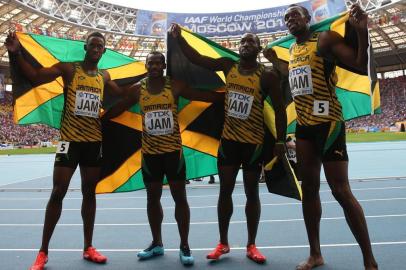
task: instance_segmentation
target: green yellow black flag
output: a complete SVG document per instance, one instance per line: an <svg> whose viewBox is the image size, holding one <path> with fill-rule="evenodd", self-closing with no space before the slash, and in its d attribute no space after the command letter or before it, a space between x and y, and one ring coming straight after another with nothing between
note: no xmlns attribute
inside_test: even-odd
<svg viewBox="0 0 406 270"><path fill-rule="evenodd" d="M369 46L369 63L368 74L365 74L338 63L336 70L338 81L336 87L336 94L342 106L343 115L345 120L349 120L355 118L376 113L380 113L380 100L379 87L374 66L372 64L372 46ZM357 38L354 36L354 32L347 23L349 16L348 11L322 21L310 27L311 31L318 32L329 30L336 32L346 39L350 45L356 47ZM295 39L291 34L281 39L275 41L267 46L274 49L279 59L287 63L289 59L289 49ZM296 125L296 114L294 104L290 94L289 97L287 110L288 118L288 133L293 133Z"/></svg>
<svg viewBox="0 0 406 270"><path fill-rule="evenodd" d="M268 166L270 173L266 172L267 182L273 182L269 191L277 194L290 197L301 200L301 189L292 167L278 166L283 163L273 158L273 147L276 135L275 120L275 115L270 97L267 97L264 103L264 119L267 126L266 131L267 134L264 147L266 149L265 160L266 164L273 160L272 166ZM175 78L186 82L191 86L202 91L211 91L220 89L225 86L225 74L222 72L213 72L193 64L184 56L176 41L168 36L168 71L171 76ZM206 141L202 140L198 145L202 145L201 149L205 152L206 147L217 150L219 140L224 119L224 104L212 104L205 110L204 114L207 118L196 118L200 121L193 126L194 130L199 134L204 134L206 138L210 137L211 141ZM181 34L185 39L187 43L201 54L216 59L226 57L236 62L239 61L239 55L225 48L214 42L188 30L182 29ZM217 157L217 151L215 151L213 156Z"/></svg>
<svg viewBox="0 0 406 270"><path fill-rule="evenodd" d="M144 188L141 172L141 118L139 106L137 104L113 120L103 122L103 158L102 179L95 190L99 193L124 192ZM219 108L208 103L200 102L192 102L180 98L178 107L179 111L179 121L187 170L187 178L191 179L217 173L216 162L216 156L218 144L217 138L221 129L213 124L202 132L202 123L208 123L213 115L220 115ZM51 83L34 87L24 77L15 65L11 65L12 69L14 102L14 114L16 123L21 124L43 123L59 129L64 100L63 93L63 81L59 78ZM58 62L68 62L81 61L84 57L83 42L60 39L45 36L17 33L23 48L25 58L34 66L48 67ZM108 70L112 78L120 85L124 85L136 82L145 75L146 71L143 63L108 49L99 63L99 68ZM114 100L106 95L103 104L104 109L110 107Z"/></svg>

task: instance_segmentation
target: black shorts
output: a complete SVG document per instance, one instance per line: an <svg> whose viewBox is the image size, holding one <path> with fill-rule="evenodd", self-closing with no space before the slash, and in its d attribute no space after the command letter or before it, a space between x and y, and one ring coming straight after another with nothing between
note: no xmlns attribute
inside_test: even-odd
<svg viewBox="0 0 406 270"><path fill-rule="evenodd" d="M346 146L345 123L341 121L335 122L328 122L312 126L306 126L296 125L296 138L311 141L315 144L317 153L321 158L322 162L335 161L348 161L348 156Z"/></svg>
<svg viewBox="0 0 406 270"><path fill-rule="evenodd" d="M219 167L222 166L242 166L244 170L252 171L261 170L263 161L263 144L257 144L243 143L229 140L222 138L220 144L218 151L217 163Z"/></svg>
<svg viewBox="0 0 406 270"><path fill-rule="evenodd" d="M182 150L175 151L161 154L142 154L142 170L143 180L145 184L149 182L162 182L165 175L168 181L186 181L186 167L184 158Z"/></svg>
<svg viewBox="0 0 406 270"><path fill-rule="evenodd" d="M56 153L54 167L65 167L76 168L78 164L85 167L100 167L101 163L102 153L101 142L69 142L67 153ZM64 147L67 147L66 143Z"/></svg>

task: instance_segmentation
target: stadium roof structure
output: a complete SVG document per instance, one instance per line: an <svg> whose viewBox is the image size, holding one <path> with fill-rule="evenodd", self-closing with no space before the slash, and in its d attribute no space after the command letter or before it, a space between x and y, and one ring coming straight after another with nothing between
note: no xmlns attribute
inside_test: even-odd
<svg viewBox="0 0 406 270"><path fill-rule="evenodd" d="M161 37L140 36L134 35L136 23L137 9L112 4L96 0L0 0L0 72L8 74L8 58L6 49L3 44L9 29L55 36L71 39L83 39L88 33L96 30L102 32L106 35L106 43L107 47L143 61L150 50L165 51L165 40ZM376 64L378 72L406 69L406 0L356 0L368 12L370 20L369 27ZM227 38L214 38L215 41L233 50L237 50L238 37L231 37ZM259 35L265 44L287 34L279 32ZM346 1L347 8L355 1Z"/></svg>

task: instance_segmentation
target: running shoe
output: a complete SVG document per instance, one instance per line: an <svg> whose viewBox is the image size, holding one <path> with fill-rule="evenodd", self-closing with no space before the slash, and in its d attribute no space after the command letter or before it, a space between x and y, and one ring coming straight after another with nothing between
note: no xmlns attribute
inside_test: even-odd
<svg viewBox="0 0 406 270"><path fill-rule="evenodd" d="M163 246L158 245L154 244L151 244L148 248L138 253L137 255L140 260L148 259L153 257L162 255L164 254L164 250Z"/></svg>
<svg viewBox="0 0 406 270"><path fill-rule="evenodd" d="M98 252L94 247L90 246L83 252L83 258L87 260L95 263L99 263L101 264L106 263L107 259L107 257Z"/></svg>
<svg viewBox="0 0 406 270"><path fill-rule="evenodd" d="M180 250L179 254L180 260L183 265L193 265L194 263L194 259L191 253L191 251L189 247L181 247Z"/></svg>
<svg viewBox="0 0 406 270"><path fill-rule="evenodd" d="M46 253L42 251L41 250L38 254L34 263L30 268L29 270L43 270L48 260L48 257Z"/></svg>
<svg viewBox="0 0 406 270"><path fill-rule="evenodd" d="M230 250L229 246L221 243L219 243L213 251L206 256L207 259L213 260L217 260L219 259L221 255L226 254L230 252Z"/></svg>
<svg viewBox="0 0 406 270"><path fill-rule="evenodd" d="M256 248L255 244L250 244L252 245L247 246L247 252L246 254L248 258L259 264L261 264L265 262L266 261L266 257L260 253L260 251Z"/></svg>

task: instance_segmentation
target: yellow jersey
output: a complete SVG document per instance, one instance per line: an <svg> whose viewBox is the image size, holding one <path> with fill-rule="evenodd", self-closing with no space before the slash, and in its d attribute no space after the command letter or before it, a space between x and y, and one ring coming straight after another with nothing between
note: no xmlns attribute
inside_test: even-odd
<svg viewBox="0 0 406 270"><path fill-rule="evenodd" d="M309 126L331 121L343 121L342 108L335 92L335 86L337 82L337 76L335 72L335 64L334 62L322 57L318 51L318 41L319 33L315 33L309 40L301 44L294 43L290 48L289 71L289 82L292 96L295 104L298 124Z"/></svg>
<svg viewBox="0 0 406 270"><path fill-rule="evenodd" d="M157 94L151 94L148 90L148 78L141 81L140 99L139 103L141 109L143 129L142 134L142 153L151 154L159 154L176 151L182 148L178 121L177 102L173 95L171 87L171 81L169 77L165 77L165 84L161 92Z"/></svg>
<svg viewBox="0 0 406 270"><path fill-rule="evenodd" d="M74 76L71 82L64 88L64 106L62 115L60 132L62 141L77 142L98 142L102 140L100 112L103 97L104 85L104 78L102 72L98 71L95 75L90 75L85 72L80 63L73 63L74 67Z"/></svg>
<svg viewBox="0 0 406 270"><path fill-rule="evenodd" d="M261 88L261 76L264 69L264 65L258 65L258 68L252 73L248 75L241 74L239 70L239 63L235 63L226 76L225 109L225 120L222 134L222 138L244 143L259 144L263 144L264 134L264 127L263 104L265 96Z"/></svg>

